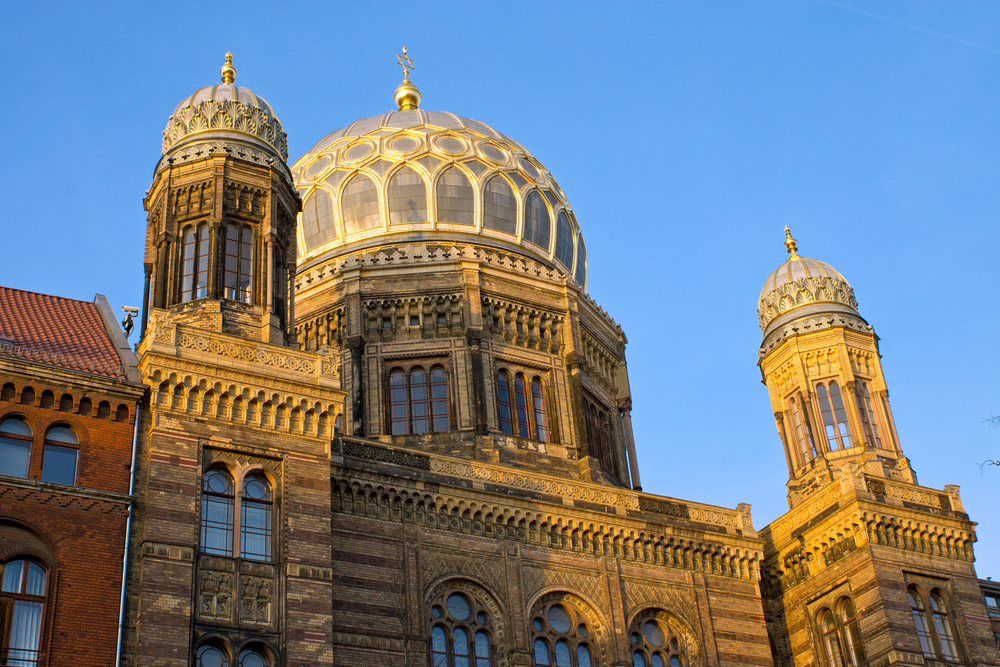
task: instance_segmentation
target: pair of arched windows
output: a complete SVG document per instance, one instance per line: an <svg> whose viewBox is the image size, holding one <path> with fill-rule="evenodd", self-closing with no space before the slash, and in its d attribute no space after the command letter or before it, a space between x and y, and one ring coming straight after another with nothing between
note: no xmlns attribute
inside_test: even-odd
<svg viewBox="0 0 1000 667"><path fill-rule="evenodd" d="M42 450L41 479L48 482L70 485L76 484L79 438L71 428L62 424L56 424L47 429ZM18 477L27 478L31 469L31 457L33 441L33 432L29 424L18 416L11 416L0 421L0 474Z"/></svg>
<svg viewBox="0 0 1000 667"><path fill-rule="evenodd" d="M269 667L274 664L270 656L270 652L262 646L253 644L244 647L237 656L237 663L233 664L231 659L232 653L228 645L218 640L212 640L202 645L196 650L196 667Z"/></svg>
<svg viewBox="0 0 1000 667"><path fill-rule="evenodd" d="M227 225L226 234L224 272L224 298L249 304L253 302L253 279L254 232L249 225L239 224L233 224Z"/></svg>
<svg viewBox="0 0 1000 667"><path fill-rule="evenodd" d="M880 421L877 416L872 400L868 385L865 381L859 380L855 384L855 397L858 408L858 412L861 417L862 424L869 441L876 447L881 449L883 446L879 431L879 425Z"/></svg>
<svg viewBox="0 0 1000 667"><path fill-rule="evenodd" d="M609 414L600 406L592 401L586 401L585 406L585 416L589 442L591 446L591 455L600 462L601 466L606 470L613 473L615 469L612 448L611 430L609 426Z"/></svg>
<svg viewBox="0 0 1000 667"><path fill-rule="evenodd" d="M865 664L865 654L855 606L850 598L842 597L832 609L827 607L820 609L816 616L823 657L823 664L827 667L859 667Z"/></svg>
<svg viewBox="0 0 1000 667"><path fill-rule="evenodd" d="M0 626L2 645L0 649L0 659L4 665L31 667L38 664L39 658L47 588L47 571L40 563L23 558L16 558L3 563L2 582L0 589L0 618L6 622L6 627Z"/></svg>
<svg viewBox="0 0 1000 667"><path fill-rule="evenodd" d="M450 417L447 376L442 366L433 366L428 373L422 366L415 366L408 369L394 368L389 375L389 415L392 435L417 434L431 432L446 432L450 430Z"/></svg>
<svg viewBox="0 0 1000 667"><path fill-rule="evenodd" d="M911 613L916 629L922 652L927 658L955 662L960 660L955 638L956 634L948 610L947 597L941 589L935 588L928 592L916 585L909 585L907 591Z"/></svg>
<svg viewBox="0 0 1000 667"><path fill-rule="evenodd" d="M442 595L431 605L431 667L493 667L493 663L492 619L490 611L477 600L461 592L450 592Z"/></svg>
<svg viewBox="0 0 1000 667"><path fill-rule="evenodd" d="M841 449L848 449L853 446L843 397L839 385L835 380L827 383L818 383L815 388L820 407L825 433L826 441L830 451Z"/></svg>
<svg viewBox="0 0 1000 667"><path fill-rule="evenodd" d="M242 480L242 492L237 494L232 475L223 468L212 468L204 475L203 486L201 533L201 552L226 556L238 555L243 558L262 561L270 561L272 557L273 511L273 496L271 484L265 476L258 472L245 475ZM238 549L234 538L237 533L240 537Z"/></svg>
<svg viewBox="0 0 1000 667"><path fill-rule="evenodd" d="M503 433L545 442L549 441L549 433L546 404L542 379L537 376L530 379L523 373L510 374L507 370L500 370L497 374L497 390L500 428Z"/></svg>
<svg viewBox="0 0 1000 667"><path fill-rule="evenodd" d="M208 296L210 230L208 224L186 226L182 233L180 302L186 302Z"/></svg>

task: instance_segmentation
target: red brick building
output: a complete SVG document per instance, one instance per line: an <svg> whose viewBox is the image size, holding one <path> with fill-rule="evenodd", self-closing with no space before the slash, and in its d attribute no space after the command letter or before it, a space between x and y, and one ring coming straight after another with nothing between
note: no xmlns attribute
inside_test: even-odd
<svg viewBox="0 0 1000 667"><path fill-rule="evenodd" d="M116 661L125 540L130 506L131 459L136 408L145 391L135 370L135 359L105 297L87 302L0 287L0 569L0 664L33 667L64 665L112 665Z"/></svg>

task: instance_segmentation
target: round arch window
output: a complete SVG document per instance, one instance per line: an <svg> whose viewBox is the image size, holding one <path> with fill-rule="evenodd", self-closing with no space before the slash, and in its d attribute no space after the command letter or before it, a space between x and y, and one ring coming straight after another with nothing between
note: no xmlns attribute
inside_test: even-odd
<svg viewBox="0 0 1000 667"><path fill-rule="evenodd" d="M198 649L196 656L196 663L197 667L229 667L230 662L228 653L221 647L213 643L204 645Z"/></svg>

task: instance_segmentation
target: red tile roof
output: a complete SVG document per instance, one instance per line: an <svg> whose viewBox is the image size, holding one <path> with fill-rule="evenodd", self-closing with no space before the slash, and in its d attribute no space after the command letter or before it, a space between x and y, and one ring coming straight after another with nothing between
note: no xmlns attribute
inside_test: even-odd
<svg viewBox="0 0 1000 667"><path fill-rule="evenodd" d="M124 379L121 361L105 327L97 306L93 303L0 286L0 355L20 358L44 364L106 376Z"/></svg>

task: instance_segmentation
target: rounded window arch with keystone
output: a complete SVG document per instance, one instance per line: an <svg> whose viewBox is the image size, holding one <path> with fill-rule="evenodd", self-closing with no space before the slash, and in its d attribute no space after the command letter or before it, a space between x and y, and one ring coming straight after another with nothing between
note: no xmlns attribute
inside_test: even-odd
<svg viewBox="0 0 1000 667"><path fill-rule="evenodd" d="M531 620L531 628L533 635L533 667L593 667L595 663L594 628L573 606L561 601L553 601L545 604L537 609Z"/></svg>
<svg viewBox="0 0 1000 667"><path fill-rule="evenodd" d="M431 645L431 667L493 667L495 660L493 617L489 609L476 598L460 591L448 590L433 601L430 607Z"/></svg>
<svg viewBox="0 0 1000 667"><path fill-rule="evenodd" d="M634 623L629 636L633 667L686 667L688 663L683 638L673 631L669 624L661 618L655 618L647 615L640 618Z"/></svg>

